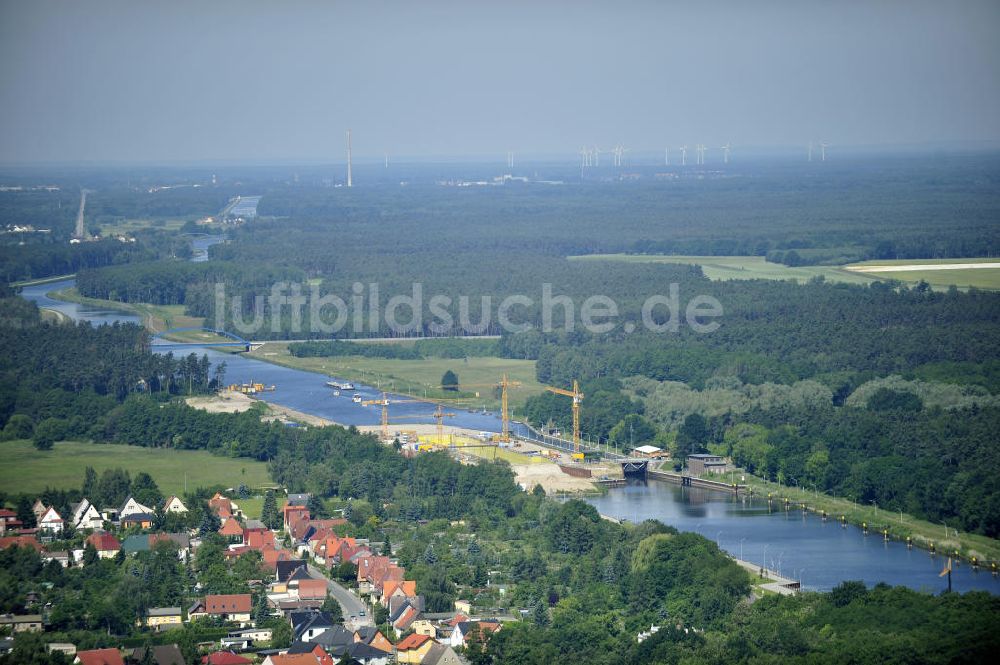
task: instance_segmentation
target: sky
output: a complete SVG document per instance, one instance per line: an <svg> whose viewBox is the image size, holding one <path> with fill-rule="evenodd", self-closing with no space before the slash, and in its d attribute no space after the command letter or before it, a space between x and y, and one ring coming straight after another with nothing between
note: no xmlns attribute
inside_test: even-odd
<svg viewBox="0 0 1000 665"><path fill-rule="evenodd" d="M1000 136L1000 0L787 0L685 1L663 0L406 1L102 0L0 0L0 163L290 161L330 163L344 161L345 130L351 128L356 158L504 155L574 155L583 144L653 150L683 145L792 146L823 140L839 146L997 142Z"/></svg>

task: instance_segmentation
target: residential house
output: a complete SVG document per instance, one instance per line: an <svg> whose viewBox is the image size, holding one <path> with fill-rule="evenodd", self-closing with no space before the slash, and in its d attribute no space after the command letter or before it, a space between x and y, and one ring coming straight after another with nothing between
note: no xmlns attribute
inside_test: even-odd
<svg viewBox="0 0 1000 665"><path fill-rule="evenodd" d="M148 609L147 614L142 623L147 627L152 628L158 631L182 625L183 621L182 611L180 607L161 607Z"/></svg>
<svg viewBox="0 0 1000 665"><path fill-rule="evenodd" d="M404 663L421 664L435 642L433 639L426 635L422 635L414 633L404 638L396 644L397 662Z"/></svg>
<svg viewBox="0 0 1000 665"><path fill-rule="evenodd" d="M255 550L262 551L266 548L276 549L276 543L274 533L269 530L264 530L250 529L249 526L244 529L243 539L245 544L250 548Z"/></svg>
<svg viewBox="0 0 1000 665"><path fill-rule="evenodd" d="M240 637L248 639L254 642L270 642L274 632L269 628L256 627L239 630L229 632L228 637Z"/></svg>
<svg viewBox="0 0 1000 665"><path fill-rule="evenodd" d="M412 622L409 628L418 634L426 635L432 638L437 638L437 630L433 623L427 619L423 618L422 619L418 619Z"/></svg>
<svg viewBox="0 0 1000 665"><path fill-rule="evenodd" d="M157 665L185 665L184 657L177 644L171 644L167 645L151 646L151 654L153 662ZM138 663L142 662L147 647L135 647L130 654L130 660Z"/></svg>
<svg viewBox="0 0 1000 665"><path fill-rule="evenodd" d="M36 499L32 507L32 511L35 517L36 523L39 522L46 511L48 507L44 505L41 499Z"/></svg>
<svg viewBox="0 0 1000 665"><path fill-rule="evenodd" d="M47 563L51 561L55 561L65 568L69 566L71 557L68 551L52 551L48 550L41 553L42 559Z"/></svg>
<svg viewBox="0 0 1000 665"><path fill-rule="evenodd" d="M249 624L252 610L252 598L250 594L228 594L224 595L208 595L202 600L195 602L188 611L189 621L205 616L209 616L244 625Z"/></svg>
<svg viewBox="0 0 1000 665"><path fill-rule="evenodd" d="M135 498L130 496L118 511L118 516L120 520L131 515L144 514L151 515L155 512L153 509L138 502Z"/></svg>
<svg viewBox="0 0 1000 665"><path fill-rule="evenodd" d="M325 600L328 594L328 582L324 579L302 579L297 581L296 588L299 600Z"/></svg>
<svg viewBox="0 0 1000 665"><path fill-rule="evenodd" d="M171 496L166 499L163 507L164 513L175 513L180 514L188 512L188 510L182 501L177 496Z"/></svg>
<svg viewBox="0 0 1000 665"><path fill-rule="evenodd" d="M238 541L243 542L244 531L243 528L235 518L227 518L218 531L219 534L232 542Z"/></svg>
<svg viewBox="0 0 1000 665"><path fill-rule="evenodd" d="M0 536L6 533L7 529L13 530L21 526L21 522L17 519L16 512L13 510L8 508L0 507Z"/></svg>
<svg viewBox="0 0 1000 665"><path fill-rule="evenodd" d="M152 513L133 512L127 515L120 516L119 521L120 526L125 529L134 528L148 529L152 528L156 516Z"/></svg>
<svg viewBox="0 0 1000 665"><path fill-rule="evenodd" d="M435 643L430 648L422 661L422 665L464 665L463 662L451 646Z"/></svg>
<svg viewBox="0 0 1000 665"><path fill-rule="evenodd" d="M351 658L364 665L388 665L392 660L392 656L391 652L382 651L360 642L356 642L343 646L337 647L333 649L328 649L328 653L340 662L347 658Z"/></svg>
<svg viewBox="0 0 1000 665"><path fill-rule="evenodd" d="M371 626L362 626L354 630L353 636L354 642L365 644L375 649L389 653L393 651L394 646L377 627Z"/></svg>
<svg viewBox="0 0 1000 665"><path fill-rule="evenodd" d="M26 632L39 632L43 631L42 616L37 614L25 615L4 614L0 616L0 628L9 629L11 633Z"/></svg>
<svg viewBox="0 0 1000 665"><path fill-rule="evenodd" d="M12 547L30 547L42 552L42 546L38 541L34 535L18 535L16 536L10 536L0 537L0 550Z"/></svg>
<svg viewBox="0 0 1000 665"><path fill-rule="evenodd" d="M411 602L411 599L405 599L395 610L390 612L389 619L390 623L396 631L402 633L409 629L412 623L420 617L421 610L416 602Z"/></svg>
<svg viewBox="0 0 1000 665"><path fill-rule="evenodd" d="M315 638L336 626L328 613L319 611L305 611L303 612L292 612L289 616L293 636L296 640L308 642L315 641Z"/></svg>
<svg viewBox="0 0 1000 665"><path fill-rule="evenodd" d="M97 532L90 535L85 542L94 546L100 558L111 558L115 557L122 547L117 538L111 534L106 532Z"/></svg>
<svg viewBox="0 0 1000 665"><path fill-rule="evenodd" d="M79 503L71 505L72 513L72 525L75 530L98 530L104 528L104 518L93 504L88 499L84 498Z"/></svg>
<svg viewBox="0 0 1000 665"><path fill-rule="evenodd" d="M454 648L458 648L466 645L469 635L475 631L480 631L484 636L496 632L501 628L501 624L497 621L493 620L485 620L481 621L467 621L459 622L455 627L449 639L449 644Z"/></svg>
<svg viewBox="0 0 1000 665"><path fill-rule="evenodd" d="M114 648L105 648L92 650L78 651L73 663L81 665L125 665L122 656L118 649Z"/></svg>
<svg viewBox="0 0 1000 665"><path fill-rule="evenodd" d="M309 511L307 507L303 506L294 506L286 504L282 509L283 515L283 522L285 530L289 530L292 523L302 520L309 521Z"/></svg>
<svg viewBox="0 0 1000 665"><path fill-rule="evenodd" d="M383 607L389 607L391 597L404 598L416 596L416 581L392 580L387 580L382 584L381 595L379 601Z"/></svg>
<svg viewBox="0 0 1000 665"><path fill-rule="evenodd" d="M302 559L290 559L286 560L277 560L275 567L275 581L272 585L272 591L276 593L284 593L288 591L290 581L293 575L300 570L306 572L307 562Z"/></svg>
<svg viewBox="0 0 1000 665"><path fill-rule="evenodd" d="M216 651L201 658L202 665L252 665L254 661L250 659L238 655L230 651Z"/></svg>
<svg viewBox="0 0 1000 665"><path fill-rule="evenodd" d="M471 602L467 600L459 599L454 600L454 607L456 612L465 614L467 616L471 616L472 611L471 606Z"/></svg>
<svg viewBox="0 0 1000 665"><path fill-rule="evenodd" d="M52 536L59 536L63 533L64 525L64 521L54 507L48 507L42 517L37 521L37 527L39 532Z"/></svg>
<svg viewBox="0 0 1000 665"><path fill-rule="evenodd" d="M334 661L324 648L318 644L300 641L297 641L290 645L286 652L287 655L309 654L316 658L319 663L329 663L333 665Z"/></svg>
<svg viewBox="0 0 1000 665"><path fill-rule="evenodd" d="M289 493L287 497L286 505L307 507L311 495L308 493Z"/></svg>
<svg viewBox="0 0 1000 665"><path fill-rule="evenodd" d="M321 660L311 653L303 654L290 654L270 655L265 658L262 665L321 665ZM330 662L332 665L332 658Z"/></svg>

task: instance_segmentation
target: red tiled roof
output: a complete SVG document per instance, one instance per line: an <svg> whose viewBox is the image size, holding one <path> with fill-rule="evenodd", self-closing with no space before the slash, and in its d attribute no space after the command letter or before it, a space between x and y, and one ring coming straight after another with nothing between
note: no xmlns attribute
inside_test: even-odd
<svg viewBox="0 0 1000 665"><path fill-rule="evenodd" d="M247 545L253 549L262 550L265 546L269 545L273 548L275 544L275 538L273 532L267 531L250 530L245 532L245 540Z"/></svg>
<svg viewBox="0 0 1000 665"><path fill-rule="evenodd" d="M270 656L271 662L275 665L318 665L320 659L315 655L311 653L306 653L302 654L290 654L274 655Z"/></svg>
<svg viewBox="0 0 1000 665"><path fill-rule="evenodd" d="M206 595L205 600L206 612L210 614L237 613L250 613L252 606L252 598L250 594L230 594L226 595Z"/></svg>
<svg viewBox="0 0 1000 665"><path fill-rule="evenodd" d="M99 551L117 551L121 549L121 544L114 535L105 532L103 533L94 533L89 536L86 542L92 544Z"/></svg>
<svg viewBox="0 0 1000 665"><path fill-rule="evenodd" d="M201 661L203 665L252 665L253 661L238 655L232 652L224 651L218 651L202 657Z"/></svg>
<svg viewBox="0 0 1000 665"><path fill-rule="evenodd" d="M76 657L82 665L125 665L119 650L111 647L105 649L101 649L78 651Z"/></svg>
<svg viewBox="0 0 1000 665"><path fill-rule="evenodd" d="M0 537L0 549L4 549L15 546L22 547L31 547L39 551L43 550L41 545L34 536L18 535L20 536L14 536Z"/></svg>
<svg viewBox="0 0 1000 665"><path fill-rule="evenodd" d="M317 580L301 580L298 584L298 595L300 599L326 598L327 594L327 580L319 579Z"/></svg>
<svg viewBox="0 0 1000 665"><path fill-rule="evenodd" d="M432 638L427 635L412 633L396 644L397 651L405 651L419 648Z"/></svg>
<svg viewBox="0 0 1000 665"><path fill-rule="evenodd" d="M234 537L238 536L242 538L243 534L243 530L238 521L234 518L227 519L218 532L220 535Z"/></svg>

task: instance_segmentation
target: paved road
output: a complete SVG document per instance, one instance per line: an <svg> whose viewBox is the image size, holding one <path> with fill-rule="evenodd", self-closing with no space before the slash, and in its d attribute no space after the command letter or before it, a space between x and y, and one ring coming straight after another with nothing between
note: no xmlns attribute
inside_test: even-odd
<svg viewBox="0 0 1000 665"><path fill-rule="evenodd" d="M326 579L329 592L341 605L345 621L345 625L349 624L355 627L372 625L373 620L370 610L360 598L352 591L329 579L319 570L311 565L308 565L307 569L310 576L315 579ZM365 616L361 616L361 612L365 612ZM357 617L352 621L351 616Z"/></svg>

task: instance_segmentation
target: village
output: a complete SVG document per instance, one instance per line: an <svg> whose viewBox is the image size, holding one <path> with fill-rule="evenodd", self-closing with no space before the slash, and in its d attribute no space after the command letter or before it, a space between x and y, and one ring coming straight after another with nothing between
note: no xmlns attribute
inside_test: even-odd
<svg viewBox="0 0 1000 665"><path fill-rule="evenodd" d="M280 528L271 530L260 520L247 518L235 499L217 491L207 502L207 508L220 525L215 534L200 534L197 529L173 533L155 531L156 514L185 515L189 509L179 497L169 496L161 506L145 506L131 496L118 510L98 509L85 498L71 507L73 513L64 517L38 499L32 508L37 526L25 529L13 509L0 508L0 549L29 548L37 551L44 562L65 568L85 566L96 560L110 559L123 562L160 545L174 549L179 560L187 564L196 557L205 540L224 540L223 557L229 565L248 554L259 563L259 578L247 581L252 593L196 595L188 606L150 607L135 622L144 633L161 634L195 622L222 628L226 633L216 641L198 643L203 665L333 665L337 663L454 665L465 662L460 655L471 639L483 641L503 627L503 620L478 614L469 600L457 599L451 612L428 612L417 584L393 556L391 544L340 535L349 521L343 517L318 519L310 515L308 494L289 494L280 512ZM185 658L177 644L157 643L153 647L81 649L70 643L48 642L47 648L83 665L120 665L151 662L157 665L183 665ZM0 616L0 629L12 634L46 631L46 605L33 614ZM0 653L10 653L12 637L0 639ZM83 545L69 550L59 549L59 545L73 541ZM345 569L353 573L348 581L342 576Z"/></svg>

